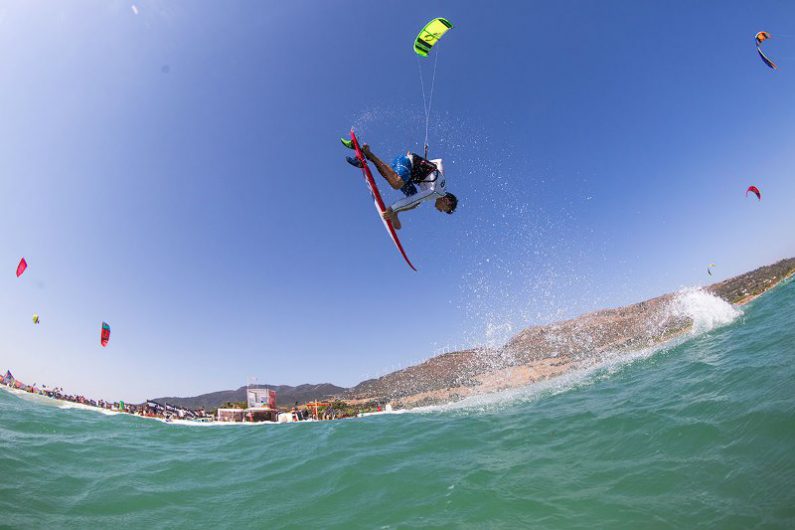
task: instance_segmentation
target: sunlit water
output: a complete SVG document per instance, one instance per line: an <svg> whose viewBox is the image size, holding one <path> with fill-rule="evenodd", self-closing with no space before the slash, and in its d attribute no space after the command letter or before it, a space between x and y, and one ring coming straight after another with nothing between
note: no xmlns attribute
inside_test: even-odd
<svg viewBox="0 0 795 530"><path fill-rule="evenodd" d="M613 359L601 367L486 399L411 413L323 423L249 426L179 426L125 416L54 407L0 392L0 526L46 528L61 526L79 528L230 528L234 527L353 528L460 527L483 528L795 528L795 287L790 283L751 303L739 316L720 305L698 309L715 317L695 335L671 347Z"/></svg>

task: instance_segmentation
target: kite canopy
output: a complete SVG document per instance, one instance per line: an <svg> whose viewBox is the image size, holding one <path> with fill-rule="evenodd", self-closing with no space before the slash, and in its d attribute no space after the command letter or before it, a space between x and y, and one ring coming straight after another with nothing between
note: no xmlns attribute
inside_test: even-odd
<svg viewBox="0 0 795 530"><path fill-rule="evenodd" d="M16 276L19 277L23 274L27 267L27 263L24 257L20 259L20 261L16 270Z"/></svg>
<svg viewBox="0 0 795 530"><path fill-rule="evenodd" d="M760 201L761 199L761 193L759 189L755 186L751 186L750 185L746 191L746 196L747 198L749 192L754 193Z"/></svg>
<svg viewBox="0 0 795 530"><path fill-rule="evenodd" d="M40 321L39 316L38 314L34 313L32 317L32 320L34 324L39 324Z"/></svg>
<svg viewBox="0 0 795 530"><path fill-rule="evenodd" d="M110 327L107 323L103 321L101 327L101 346L106 347L109 341L110 335Z"/></svg>
<svg viewBox="0 0 795 530"><path fill-rule="evenodd" d="M758 53L760 57L765 64L772 69L777 69L777 65L764 54L761 49L761 44L766 40L771 38L771 35L765 31L760 31L755 36L755 40Z"/></svg>
<svg viewBox="0 0 795 530"><path fill-rule="evenodd" d="M428 56L432 48L438 41L453 25L447 20L443 18L435 18L426 24L419 33L416 38L414 44L414 50L419 56L424 57Z"/></svg>
<svg viewBox="0 0 795 530"><path fill-rule="evenodd" d="M711 277L712 275L711 269L715 267L717 265L713 263L712 263L708 265L707 272Z"/></svg>

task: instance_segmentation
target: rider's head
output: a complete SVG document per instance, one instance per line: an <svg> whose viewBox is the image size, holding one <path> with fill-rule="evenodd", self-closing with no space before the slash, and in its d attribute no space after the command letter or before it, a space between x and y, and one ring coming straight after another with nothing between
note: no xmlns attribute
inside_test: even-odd
<svg viewBox="0 0 795 530"><path fill-rule="evenodd" d="M437 210L451 214L455 211L458 201L455 195L451 193L447 193L442 197L438 198L435 202L435 206Z"/></svg>

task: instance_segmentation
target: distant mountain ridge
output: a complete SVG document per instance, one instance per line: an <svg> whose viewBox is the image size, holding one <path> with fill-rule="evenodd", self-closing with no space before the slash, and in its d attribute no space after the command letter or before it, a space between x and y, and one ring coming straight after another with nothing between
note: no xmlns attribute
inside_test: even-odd
<svg viewBox="0 0 795 530"><path fill-rule="evenodd" d="M304 384L293 387L288 385L251 385L250 388L268 388L277 392L277 404L282 407L290 407L297 401L301 403L318 399L322 400L336 395L340 395L348 389L327 383L322 384ZM246 385L235 390L224 390L191 397L163 397L152 399L160 403L168 403L176 406L193 409L203 408L207 410L217 408L228 402L238 402L246 400Z"/></svg>

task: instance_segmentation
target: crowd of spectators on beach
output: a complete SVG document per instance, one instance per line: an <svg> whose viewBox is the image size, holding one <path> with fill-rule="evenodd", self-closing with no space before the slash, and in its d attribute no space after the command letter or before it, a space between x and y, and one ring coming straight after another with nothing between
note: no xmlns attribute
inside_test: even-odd
<svg viewBox="0 0 795 530"><path fill-rule="evenodd" d="M201 422L220 421L227 422L294 421L312 421L335 420L359 416L362 413L382 412L381 403L371 403L354 407L342 401L327 402L313 401L300 406L297 401L289 411L280 413L274 406L267 415L262 415L260 409L247 409L245 402L227 404L233 408L218 409L218 418L201 408L195 410L149 400L140 404L129 404L122 401L112 402L91 399L81 395L66 394L62 387L47 387L47 385L28 385L14 378L9 370L0 377L0 384L16 390L57 400L105 410L158 419L168 422L176 420L185 420ZM223 418L220 412L225 412Z"/></svg>
<svg viewBox="0 0 795 530"><path fill-rule="evenodd" d="M62 387L50 387L34 384L28 385L14 378L9 370L0 379L0 384L28 393L47 397L58 400L111 411L171 421L177 419L182 419L202 421L208 421L213 418L202 409L194 410L173 406L166 403L162 404L151 400L141 404L127 404L122 401L116 402L110 402L103 400L94 400L81 395L74 395L65 393Z"/></svg>

